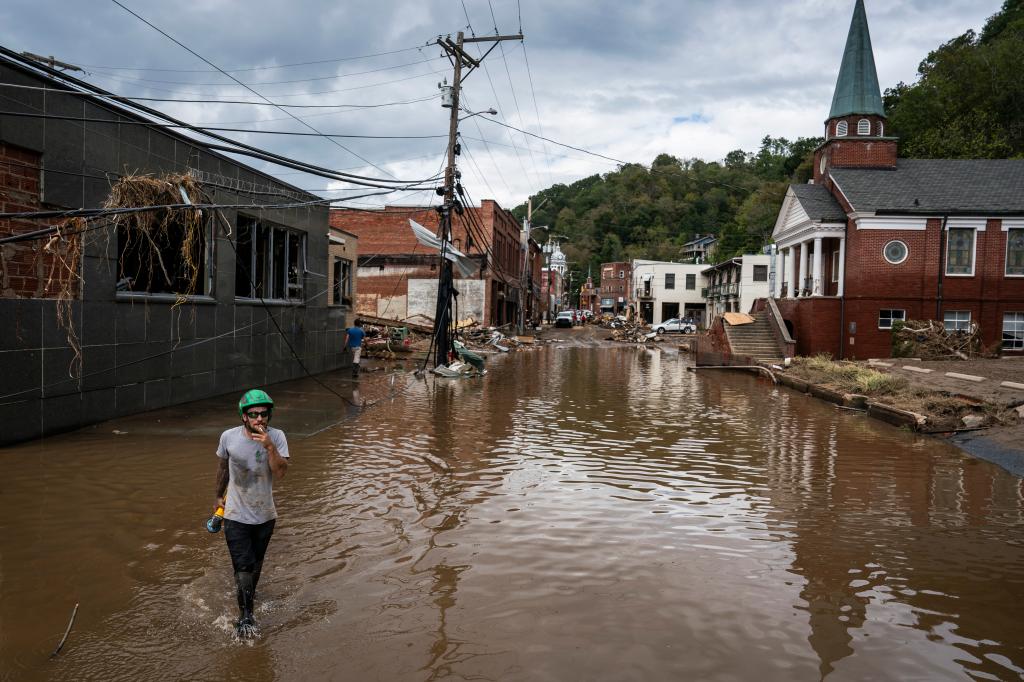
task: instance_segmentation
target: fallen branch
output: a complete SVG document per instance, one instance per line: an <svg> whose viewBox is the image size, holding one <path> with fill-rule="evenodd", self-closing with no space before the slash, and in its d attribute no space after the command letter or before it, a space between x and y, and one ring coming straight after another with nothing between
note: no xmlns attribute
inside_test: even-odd
<svg viewBox="0 0 1024 682"><path fill-rule="evenodd" d="M58 645L49 658L51 660L59 654L66 642L73 626L77 613L80 604L76 602L68 624L63 636Z"/></svg>

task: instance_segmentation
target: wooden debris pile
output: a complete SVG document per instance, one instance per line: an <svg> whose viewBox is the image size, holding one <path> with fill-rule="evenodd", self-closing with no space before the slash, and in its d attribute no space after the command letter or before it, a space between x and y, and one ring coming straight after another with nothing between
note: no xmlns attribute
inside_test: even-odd
<svg viewBox="0 0 1024 682"><path fill-rule="evenodd" d="M630 321L612 320L609 324L602 323L602 327L606 327L611 329L611 335L605 338L611 340L632 343L658 343L663 340L657 334L643 324Z"/></svg>
<svg viewBox="0 0 1024 682"><path fill-rule="evenodd" d="M982 343L979 325L971 322L968 330L947 330L942 321L930 320L908 320L894 323L892 333L893 357L912 357L928 360L968 359L982 354Z"/></svg>

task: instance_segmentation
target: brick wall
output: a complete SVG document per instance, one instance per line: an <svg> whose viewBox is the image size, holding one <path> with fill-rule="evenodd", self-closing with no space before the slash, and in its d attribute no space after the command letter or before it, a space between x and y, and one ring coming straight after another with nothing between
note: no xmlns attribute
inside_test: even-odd
<svg viewBox="0 0 1024 682"><path fill-rule="evenodd" d="M925 230L857 230L851 220L848 233L843 330L839 329L840 320L837 314L821 315L822 305L816 298L795 302L786 299L778 301L785 318L795 325L798 353L835 352L842 336L844 358L888 357L891 352L891 331L878 328L879 311L884 309L905 310L906 319L933 319L941 321L946 311L970 311L972 321L980 325L983 343L987 348L1001 344L1003 315L1010 312L1024 312L1024 278L1008 278L1004 276L1007 233L1001 230L1001 220L986 220L985 231L977 231L975 246L975 275L967 277L942 275L941 305L939 301L940 272L945 261L942 220L928 219ZM883 256L884 245L897 238L908 246L908 256L901 264L890 264ZM855 323L856 332L850 333L850 323Z"/></svg>
<svg viewBox="0 0 1024 682"><path fill-rule="evenodd" d="M826 127L828 140L815 151L813 175L816 184L827 184L827 168L835 167L895 168L897 160L897 139L886 139L878 135L880 125L884 134L884 119L878 116L853 115L829 120ZM860 137L857 133L858 122L866 118L870 123L870 135ZM835 137L835 125L841 121L846 121L848 128L848 135L843 137ZM824 155L826 162L825 173L822 173L821 160Z"/></svg>
<svg viewBox="0 0 1024 682"><path fill-rule="evenodd" d="M331 210L331 225L359 236L361 266L358 271L360 294L357 298L357 312L380 316L382 310L387 309L387 318L402 319L407 315L408 279L428 279L437 277L438 256L419 244L409 227L408 220L412 219L436 234L441 216L432 208L394 206L372 211ZM479 208L467 208L464 216L454 216L452 223L452 239L455 247L470 256L482 257L486 266L482 274L475 277L485 279L484 319L488 324L503 324L515 321L523 266L520 245L520 226L511 213L492 200L483 200ZM540 255L538 250L534 256L534 269L538 271L536 285L540 286L539 275ZM401 316L395 316L395 311L403 311Z"/></svg>
<svg viewBox="0 0 1024 682"><path fill-rule="evenodd" d="M51 243L44 239L0 245L0 298L55 298L67 273L58 266L57 257L67 255L66 245L58 240ZM9 144L0 142L0 212L24 212L40 210L40 176L41 154ZM29 233L46 227L48 223L25 220L0 220L0 237ZM75 262L76 269L81 265Z"/></svg>
<svg viewBox="0 0 1024 682"><path fill-rule="evenodd" d="M778 299L777 303L783 319L792 329L791 334L796 342L796 355L808 356L820 353L828 353L835 357L839 356L841 340L840 336L841 300L837 298L814 297L803 299Z"/></svg>

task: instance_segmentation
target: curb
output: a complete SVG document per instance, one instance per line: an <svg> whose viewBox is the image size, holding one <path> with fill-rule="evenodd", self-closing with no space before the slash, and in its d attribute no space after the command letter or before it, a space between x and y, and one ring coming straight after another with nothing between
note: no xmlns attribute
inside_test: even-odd
<svg viewBox="0 0 1024 682"><path fill-rule="evenodd" d="M822 400L839 406L852 408L866 411L869 416L896 426L904 426L920 432L927 423L927 417L923 415L875 402L869 401L867 397L859 394L845 394L783 374L778 374L777 379L779 384Z"/></svg>

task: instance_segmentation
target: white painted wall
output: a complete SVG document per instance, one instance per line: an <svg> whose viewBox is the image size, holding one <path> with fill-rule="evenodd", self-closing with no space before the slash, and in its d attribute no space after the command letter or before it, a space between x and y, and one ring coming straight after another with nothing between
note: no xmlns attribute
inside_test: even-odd
<svg viewBox="0 0 1024 682"><path fill-rule="evenodd" d="M685 316L686 305L704 305L707 301L701 296L702 291L707 285L707 279L702 272L708 265L644 260L634 260L630 295L633 302L634 315L640 316L640 301L638 292L644 292L644 276L651 276L651 294L653 298L653 324L662 323L662 303L678 303L680 316ZM666 274L675 274L675 289L665 289ZM695 285L693 289L686 289L686 278L687 274L694 275Z"/></svg>
<svg viewBox="0 0 1024 682"><path fill-rule="evenodd" d="M433 320L436 312L437 292L438 283L437 279L409 279L408 284L407 318L422 314ZM471 317L480 322L484 321L485 280L478 280L456 279L454 283L459 295L457 301L458 308L457 313L459 319Z"/></svg>
<svg viewBox="0 0 1024 682"><path fill-rule="evenodd" d="M742 266L740 282L740 312L749 312L755 300L759 298L768 298L770 294L770 273L772 255L743 255L742 260ZM764 281L754 281L754 265L766 266L768 279Z"/></svg>

